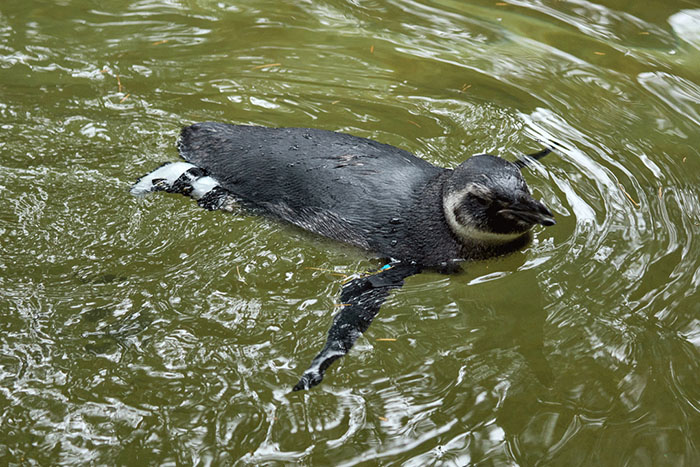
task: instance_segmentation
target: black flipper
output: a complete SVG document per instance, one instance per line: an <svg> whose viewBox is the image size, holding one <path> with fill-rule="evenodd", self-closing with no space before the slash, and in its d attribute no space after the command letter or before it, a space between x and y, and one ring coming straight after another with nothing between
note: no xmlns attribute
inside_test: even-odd
<svg viewBox="0 0 700 467"><path fill-rule="evenodd" d="M310 366L293 389L295 391L307 389L317 385L322 381L325 371L333 362L346 354L360 335L366 331L392 289L400 288L403 284L404 279L421 271L419 266L412 264L407 264L399 262L372 275L351 280L342 288L340 300L344 306L334 317L325 346L313 360Z"/></svg>
<svg viewBox="0 0 700 467"><path fill-rule="evenodd" d="M546 148L539 152L527 155L525 155L513 163L520 169L530 165L533 160L538 160L552 152L552 149Z"/></svg>

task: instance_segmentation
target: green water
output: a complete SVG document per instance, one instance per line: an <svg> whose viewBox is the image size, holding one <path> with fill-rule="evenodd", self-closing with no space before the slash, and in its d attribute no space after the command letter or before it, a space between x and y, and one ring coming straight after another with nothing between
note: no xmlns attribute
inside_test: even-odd
<svg viewBox="0 0 700 467"><path fill-rule="evenodd" d="M694 466L700 462L700 2L566 1L349 0L271 1L147 0L123 2L2 0L0 12L0 465L529 465ZM525 175L533 191L556 212L557 226L537 229L530 247L506 258L467 265L462 275L420 274L391 296L372 326L318 388L302 393L288 392L322 344L335 311L343 276L378 267L379 261L362 252L247 213L206 212L184 197L159 194L139 201L127 193L132 181L163 162L178 159L173 144L181 126L201 120L338 130L400 146L437 165L454 166L473 153L488 152L509 158L541 148L536 139L559 142L561 149Z"/></svg>

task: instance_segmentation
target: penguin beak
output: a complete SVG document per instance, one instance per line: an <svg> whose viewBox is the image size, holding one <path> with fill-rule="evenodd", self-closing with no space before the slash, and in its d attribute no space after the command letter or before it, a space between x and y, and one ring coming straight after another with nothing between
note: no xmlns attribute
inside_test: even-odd
<svg viewBox="0 0 700 467"><path fill-rule="evenodd" d="M500 210L499 213L530 225L540 224L546 226L551 226L556 224L553 214L543 203L530 197L530 198L515 203L506 208Z"/></svg>

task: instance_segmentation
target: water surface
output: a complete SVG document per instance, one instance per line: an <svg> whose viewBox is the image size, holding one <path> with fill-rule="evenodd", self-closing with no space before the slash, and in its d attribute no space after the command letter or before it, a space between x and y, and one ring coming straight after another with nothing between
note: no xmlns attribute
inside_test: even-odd
<svg viewBox="0 0 700 467"><path fill-rule="evenodd" d="M700 457L700 85L700 2L565 1L339 0L290 2L185 0L112 2L3 0L0 15L0 464L144 464L335 465L699 465ZM509 257L467 265L461 275L420 274L391 296L373 325L316 390L299 393L288 392L325 340L344 277L381 266L378 260L359 251L247 213L206 212L184 197L160 195L137 201L127 193L132 181L161 163L178 159L173 144L181 126L201 120L339 130L402 147L435 164L453 167L473 153L489 152L509 159L541 148L537 140L557 141L559 150L525 175L534 192L556 212L557 226L535 231L532 245Z"/></svg>

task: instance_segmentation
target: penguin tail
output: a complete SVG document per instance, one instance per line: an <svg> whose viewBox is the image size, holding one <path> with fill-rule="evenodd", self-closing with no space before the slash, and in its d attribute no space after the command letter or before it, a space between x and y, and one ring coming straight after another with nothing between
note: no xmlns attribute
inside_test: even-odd
<svg viewBox="0 0 700 467"><path fill-rule="evenodd" d="M133 196L141 197L156 191L164 191L170 193L179 193L190 197L197 201L200 206L209 210L231 210L231 204L236 201L234 196L220 185L218 181L207 174L205 170L190 163L184 162L173 162L164 164L137 180L135 184L131 187L130 192Z"/></svg>

